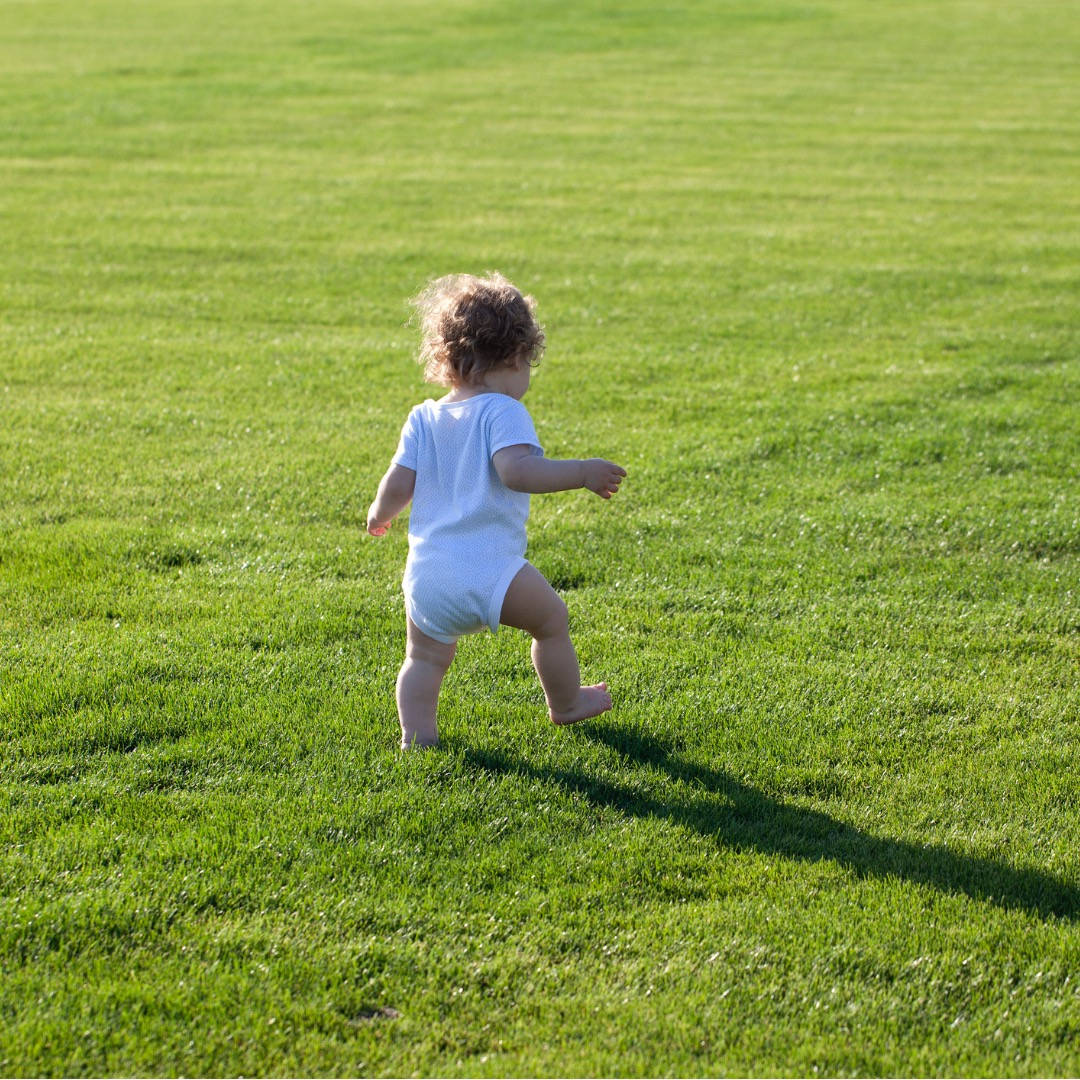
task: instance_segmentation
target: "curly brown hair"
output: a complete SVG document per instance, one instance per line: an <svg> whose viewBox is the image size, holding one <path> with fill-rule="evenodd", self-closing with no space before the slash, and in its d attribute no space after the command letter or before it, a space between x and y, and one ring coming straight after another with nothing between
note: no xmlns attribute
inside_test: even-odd
<svg viewBox="0 0 1080 1080"><path fill-rule="evenodd" d="M422 340L418 361L424 363L425 381L448 386L478 383L487 372L504 365L513 367L521 361L535 366L544 348L545 336L534 315L535 302L531 296L524 295L500 273L492 272L483 278L467 274L449 275L433 280L412 302L419 312Z"/></svg>

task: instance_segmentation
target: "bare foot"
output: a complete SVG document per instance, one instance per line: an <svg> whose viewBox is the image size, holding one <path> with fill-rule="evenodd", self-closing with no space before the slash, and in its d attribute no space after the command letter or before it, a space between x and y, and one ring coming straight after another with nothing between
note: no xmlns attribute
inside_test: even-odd
<svg viewBox="0 0 1080 1080"><path fill-rule="evenodd" d="M566 726L603 713L612 708L612 701L605 682L596 685L580 687L576 702L569 710L561 712L550 710L550 716L553 723L559 726Z"/></svg>
<svg viewBox="0 0 1080 1080"><path fill-rule="evenodd" d="M414 735L408 739L403 737L400 745L401 751L432 749L438 747L439 743L438 736L422 736Z"/></svg>

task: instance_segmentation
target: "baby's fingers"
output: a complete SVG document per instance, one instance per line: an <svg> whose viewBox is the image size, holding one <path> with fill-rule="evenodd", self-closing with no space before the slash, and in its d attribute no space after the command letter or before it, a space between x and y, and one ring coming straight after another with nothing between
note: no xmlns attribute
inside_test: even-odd
<svg viewBox="0 0 1080 1080"><path fill-rule="evenodd" d="M626 471L615 463L605 459L595 458L586 462L586 477L584 486L600 497L608 499L617 491L622 480L626 475Z"/></svg>

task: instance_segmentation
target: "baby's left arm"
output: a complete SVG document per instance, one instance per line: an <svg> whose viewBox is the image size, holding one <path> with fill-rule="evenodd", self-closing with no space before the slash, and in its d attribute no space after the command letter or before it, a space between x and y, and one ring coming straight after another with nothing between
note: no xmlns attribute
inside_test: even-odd
<svg viewBox="0 0 1080 1080"><path fill-rule="evenodd" d="M416 474L414 470L399 464L392 464L382 478L375 498L368 511L367 520L367 531L374 536L381 536L385 534L394 518L406 507L413 496Z"/></svg>

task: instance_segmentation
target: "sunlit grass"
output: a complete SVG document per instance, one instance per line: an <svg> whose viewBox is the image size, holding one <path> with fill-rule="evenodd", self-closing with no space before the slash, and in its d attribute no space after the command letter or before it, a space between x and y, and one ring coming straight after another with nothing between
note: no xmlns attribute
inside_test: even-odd
<svg viewBox="0 0 1080 1080"><path fill-rule="evenodd" d="M1080 19L1066 3L933 3L534 4L527 13L485 4L228 4L0 2L0 366L0 1070L15 1075L1075 1074L1080 1068L1077 656L1080 616L1076 335ZM550 346L527 400L549 454L614 457L631 475L610 505L581 493L534 498L529 555L567 597L585 675L611 683L614 713L569 732L550 727L521 634L466 640L444 689L440 752L398 755L392 687L403 644L403 527L379 544L363 536L363 514L421 384L406 300L434 274L498 268L538 298Z"/></svg>

